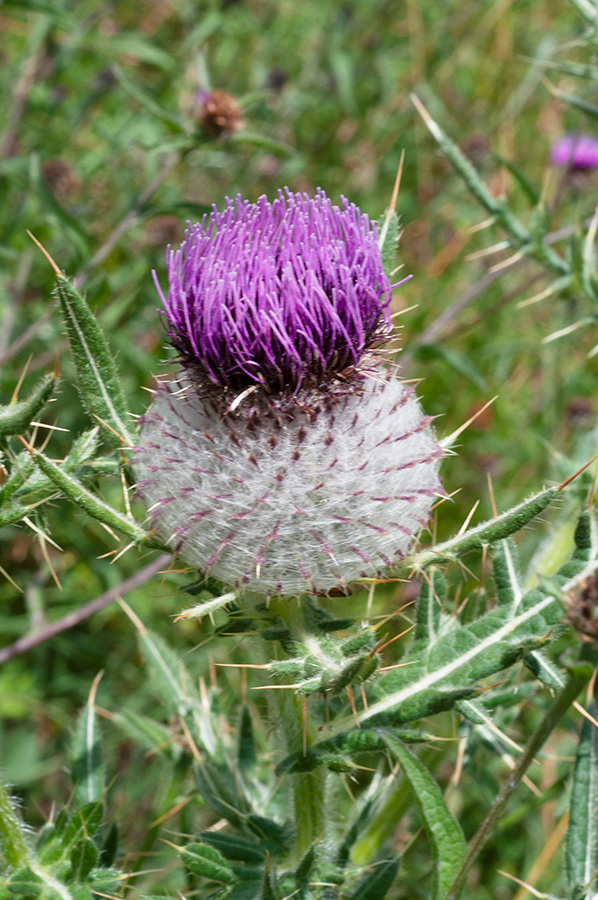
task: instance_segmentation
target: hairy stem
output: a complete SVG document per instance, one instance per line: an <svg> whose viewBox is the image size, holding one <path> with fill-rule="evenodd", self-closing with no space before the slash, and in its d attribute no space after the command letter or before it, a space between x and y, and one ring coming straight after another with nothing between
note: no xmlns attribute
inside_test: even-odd
<svg viewBox="0 0 598 900"><path fill-rule="evenodd" d="M301 859L314 842L320 841L325 832L326 774L324 766L312 771L292 774L293 786L295 832L295 855L297 860ZM278 706L278 713L285 735L288 753L307 751L310 746L318 742L319 737L317 730L309 721L309 710L303 703L308 699L299 696L292 689L273 691L274 701ZM270 606L271 611L283 620L293 635L299 640L305 639L306 633L300 601L290 600L272 600Z"/></svg>
<svg viewBox="0 0 598 900"><path fill-rule="evenodd" d="M31 853L25 838L23 826L19 820L12 803L4 787L0 781L0 849L5 858L8 865L16 869L26 865L30 861Z"/></svg>
<svg viewBox="0 0 598 900"><path fill-rule="evenodd" d="M494 802L470 843L466 858L445 899L454 900L458 897L473 863L490 836L491 831L507 802L522 780L528 768L554 729L587 682L588 678L577 674L570 677L563 689L555 698L542 720L534 731L516 765L501 787Z"/></svg>

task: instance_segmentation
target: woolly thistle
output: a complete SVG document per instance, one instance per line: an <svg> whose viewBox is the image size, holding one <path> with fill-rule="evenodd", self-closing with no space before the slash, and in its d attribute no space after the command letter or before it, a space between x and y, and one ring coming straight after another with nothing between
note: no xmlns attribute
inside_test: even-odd
<svg viewBox="0 0 598 900"><path fill-rule="evenodd" d="M236 587L269 596L348 589L353 580L382 573L405 554L418 531L427 524L434 498L442 491L437 471L442 453L412 388L399 381L376 350L392 336L388 309L391 287L382 267L375 226L346 200L337 208L320 190L314 198L288 192L270 203L263 196L254 205L238 198L190 229L180 249L168 253L168 293L162 298L169 339L180 355L181 371L170 383L160 385L155 401L144 418L136 458L139 491L149 508L153 529L188 563Z"/></svg>
<svg viewBox="0 0 598 900"><path fill-rule="evenodd" d="M588 135L582 134L568 134L557 141L552 147L551 156L553 164L575 170L595 170L598 166L598 140Z"/></svg>

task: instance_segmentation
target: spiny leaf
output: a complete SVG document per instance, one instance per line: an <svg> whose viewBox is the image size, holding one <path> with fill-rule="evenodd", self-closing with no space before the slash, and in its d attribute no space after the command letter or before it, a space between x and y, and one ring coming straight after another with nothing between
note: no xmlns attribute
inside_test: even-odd
<svg viewBox="0 0 598 900"><path fill-rule="evenodd" d="M591 886L595 883L598 861L598 730L592 722L584 717L577 754L572 788L569 823L566 847L566 866L570 900L580 900L595 896ZM596 706L592 705L588 711L595 716Z"/></svg>
<svg viewBox="0 0 598 900"><path fill-rule="evenodd" d="M121 513L102 500L86 488L80 481L40 452L28 446L27 448L40 470L71 500L91 516L101 522L127 535L133 542L140 544L148 540L149 534L131 518Z"/></svg>
<svg viewBox="0 0 598 900"><path fill-rule="evenodd" d="M58 273L55 290L62 310L77 371L82 400L91 417L103 427L106 439L113 444L120 444L114 432L130 447L135 443L129 427L127 409L114 361L105 338L84 298L64 275Z"/></svg>
<svg viewBox="0 0 598 900"><path fill-rule="evenodd" d="M194 843L178 849L186 866L195 874L222 883L232 885L238 880L232 869L221 854L214 847L204 844Z"/></svg>
<svg viewBox="0 0 598 900"><path fill-rule="evenodd" d="M417 804L432 848L435 865L435 878L433 892L433 900L443 900L461 867L466 853L465 839L460 827L449 811L439 786L424 765L398 740L391 733L380 733L392 754L398 761L415 794Z"/></svg>
<svg viewBox="0 0 598 900"><path fill-rule="evenodd" d="M548 506L559 490L559 486L551 486L540 491L531 497L501 514L471 529L444 542L418 552L395 568L398 574L422 570L433 564L458 559L470 551L503 539L518 531Z"/></svg>
<svg viewBox="0 0 598 900"><path fill-rule="evenodd" d="M505 669L547 641L562 617L562 596L572 590L578 582L595 571L598 558L598 547L594 538L594 527L585 515L580 521L576 534L577 547L572 557L544 587L528 590L517 604L505 602L471 622L443 632L434 639L423 637L414 641L402 662L408 664L383 675L376 685L378 699L359 715L360 726L365 726L358 735L354 734L349 716L339 716L332 727L333 736L311 747L302 765L306 770L323 761L321 755L331 751L356 752L375 728L406 723L451 708L457 701L467 699L476 693L476 682ZM302 767L295 758L290 757L278 766L279 770L298 770Z"/></svg>
<svg viewBox="0 0 598 900"><path fill-rule="evenodd" d="M56 375L50 374L43 377L26 399L0 407L0 438L21 433L26 430L39 411L44 405L51 394L56 382Z"/></svg>
<svg viewBox="0 0 598 900"><path fill-rule="evenodd" d="M559 690L563 688L565 684L565 678L557 666L542 653L538 649L525 655L524 662L527 667L541 683L552 690Z"/></svg>

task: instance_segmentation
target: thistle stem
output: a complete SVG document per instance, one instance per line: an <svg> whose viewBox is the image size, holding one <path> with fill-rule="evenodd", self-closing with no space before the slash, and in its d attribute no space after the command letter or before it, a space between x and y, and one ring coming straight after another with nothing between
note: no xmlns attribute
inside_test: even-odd
<svg viewBox="0 0 598 900"><path fill-rule="evenodd" d="M493 803L476 833L470 842L465 860L447 895L445 900L455 900L459 895L473 863L490 836L491 829L502 812L507 802L522 780L528 768L554 729L589 679L581 675L572 675L560 693L556 696L544 717L535 730L528 742L516 765L502 785Z"/></svg>
<svg viewBox="0 0 598 900"><path fill-rule="evenodd" d="M295 855L298 862L314 843L322 839L325 832L326 784L326 770L319 766L316 770L296 773L290 776L293 781L295 836ZM278 704L278 714L284 731L288 754L307 751L311 745L317 742L320 738L314 725L309 722L309 709L305 710L303 697L290 690L278 690L271 693L275 694L274 702ZM270 611L283 620L295 639L302 642L307 634L300 600L271 600Z"/></svg>
<svg viewBox="0 0 598 900"><path fill-rule="evenodd" d="M0 848L9 866L17 868L27 865L30 860L31 853L25 838L23 826L18 818L13 805L2 783L0 781Z"/></svg>

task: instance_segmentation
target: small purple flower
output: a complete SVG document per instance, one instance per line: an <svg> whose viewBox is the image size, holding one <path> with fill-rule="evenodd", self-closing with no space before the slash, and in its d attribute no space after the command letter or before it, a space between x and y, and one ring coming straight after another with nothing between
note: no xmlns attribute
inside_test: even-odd
<svg viewBox="0 0 598 900"><path fill-rule="evenodd" d="M586 135L568 134L556 142L552 149L551 157L554 165L570 168L572 170L591 170L598 167L598 140Z"/></svg>
<svg viewBox="0 0 598 900"><path fill-rule="evenodd" d="M254 205L240 198L229 200L223 213L215 211L188 231L181 249L168 253L168 291L163 300L170 339L184 365L194 370L200 380L236 391L256 384L273 393L295 392L303 385L316 385L344 374L359 363L365 352L389 336L390 325L388 311L391 289L383 269L377 238L367 216L344 200L342 208L333 206L322 190L315 197L281 192L272 204L263 196Z"/></svg>
<svg viewBox="0 0 598 900"><path fill-rule="evenodd" d="M320 190L314 199L288 192L271 203L262 197L253 205L238 198L190 229L180 250L168 252L169 291L162 297L170 340L178 352L182 369L169 384L163 384L143 421L136 462L138 489L148 507L154 530L183 560L233 586L266 596L347 589L354 580L383 573L404 555L427 522L434 500L442 491L437 469L443 453L411 387L401 382L373 351L391 336L388 307L391 287L384 273L375 229L356 207L345 201L339 209Z"/></svg>

